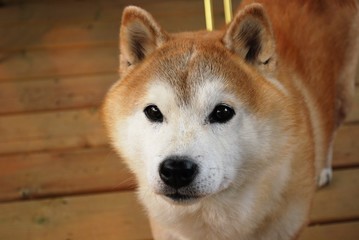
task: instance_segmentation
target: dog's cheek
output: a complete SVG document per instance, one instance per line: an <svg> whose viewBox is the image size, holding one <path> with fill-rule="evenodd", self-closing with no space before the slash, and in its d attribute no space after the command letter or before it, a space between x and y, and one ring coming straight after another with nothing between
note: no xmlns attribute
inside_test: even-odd
<svg viewBox="0 0 359 240"><path fill-rule="evenodd" d="M123 119L119 119L114 126L115 130L112 134L113 144L120 155L134 173L139 176L142 175L143 177L144 165L144 151L143 147L144 143L143 133L144 125L144 120L140 113L138 113Z"/></svg>
<svg viewBox="0 0 359 240"><path fill-rule="evenodd" d="M140 168L142 168L143 175L146 179L144 184L149 185L152 190L158 190L161 186L161 181L159 175L158 169L160 164L167 155L167 148L169 148L170 139L170 135L167 124L157 124L151 123L146 119L141 125L139 124L134 127L138 127L137 131L139 131L138 135L138 139L134 139L138 147L137 154L139 154L139 159L141 159L141 163Z"/></svg>
<svg viewBox="0 0 359 240"><path fill-rule="evenodd" d="M248 128L248 126L244 126L243 117L239 116L243 114L238 112L238 116L231 122L226 125L222 126L214 132L214 136L212 136L212 141L217 142L215 149L214 147L218 159L214 159L221 170L221 180L219 190L227 188L230 184L234 183L238 183L241 179L246 177L245 174L246 170L242 168L247 160L247 154L248 148L250 144L247 142L247 138L244 134L245 130L242 128Z"/></svg>
<svg viewBox="0 0 359 240"><path fill-rule="evenodd" d="M200 173L197 180L196 185L197 191L201 194L209 194L214 193L218 191L222 181L223 177L223 167L222 167L220 162L216 161L217 158L218 160L218 155L217 155L212 152L210 156L206 154L205 153L205 157L207 155L206 159L200 163Z"/></svg>
<svg viewBox="0 0 359 240"><path fill-rule="evenodd" d="M217 135L212 132L209 128L199 130L197 140L192 146L190 150L191 155L195 158L198 163L200 167L200 173L197 178L196 183L196 190L201 194L211 194L219 191L221 185L224 180L225 176L225 163L223 157L222 145L218 143L222 140L220 140Z"/></svg>

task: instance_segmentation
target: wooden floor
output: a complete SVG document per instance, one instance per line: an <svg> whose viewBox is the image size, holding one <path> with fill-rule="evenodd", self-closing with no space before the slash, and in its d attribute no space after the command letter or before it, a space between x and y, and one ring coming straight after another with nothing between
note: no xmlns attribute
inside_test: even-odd
<svg viewBox="0 0 359 240"><path fill-rule="evenodd" d="M142 208L137 203L133 192L134 184L131 176L108 146L99 117L99 106L106 91L117 78L118 54L118 34L120 18L123 7L129 3L141 6L152 12L161 24L170 31L193 30L204 28L204 21L202 0L133 0L57 0L29 0L25 1L3 0L0 4L0 200L0 240L137 240L151 239L149 227ZM359 91L357 87L355 108L344 127L339 132L335 147L334 160L334 182L328 187L319 191L316 195L311 216L311 223L300 239L305 240L335 239L342 240L359 240ZM215 1L215 23L219 26L223 24L223 14L221 1Z"/></svg>

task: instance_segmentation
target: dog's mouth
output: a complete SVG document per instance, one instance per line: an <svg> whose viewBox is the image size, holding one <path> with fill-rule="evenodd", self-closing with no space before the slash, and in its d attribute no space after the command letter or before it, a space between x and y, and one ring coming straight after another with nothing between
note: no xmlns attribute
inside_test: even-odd
<svg viewBox="0 0 359 240"><path fill-rule="evenodd" d="M195 200L201 197L193 195L182 194L178 192L175 193L167 194L164 195L168 198L177 203L187 203Z"/></svg>

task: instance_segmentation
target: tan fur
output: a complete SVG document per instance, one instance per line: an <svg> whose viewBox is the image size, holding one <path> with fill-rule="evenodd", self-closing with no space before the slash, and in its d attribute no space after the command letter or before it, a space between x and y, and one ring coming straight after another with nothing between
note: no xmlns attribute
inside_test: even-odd
<svg viewBox="0 0 359 240"><path fill-rule="evenodd" d="M342 123L350 108L354 89L355 68L358 57L358 29L359 23L357 2L349 0L313 1L308 0L302 1L292 1L276 0L272 1L260 0L256 1L250 0L244 0L243 5L255 2L261 3L266 10L273 25L277 46L277 51L285 64L284 68L291 68L298 76L309 93L313 98L319 117L314 120L319 122L320 131L323 136L322 150L318 154L316 163L317 175L324 166L335 129Z"/></svg>
<svg viewBox="0 0 359 240"><path fill-rule="evenodd" d="M114 85L107 95L103 110L105 123L116 150L135 173L138 181L140 198L148 210L155 239L179 239L171 232L176 231L193 239L295 239L307 223L312 198L321 170L328 166L327 160L335 132L347 114L354 85L354 67L358 58L358 13L356 1L346 0L308 0L302 1L270 0L244 0L232 23L223 31L167 34L148 13L138 8L132 7L126 9L122 20L121 35L120 81ZM226 91L234 93L259 121L269 125L273 130L269 136L272 140L268 144L268 151L259 152L255 159L261 159L255 164L248 162L245 168L256 173L255 177L249 178L236 187L236 183L224 191L202 200L200 205L177 208L156 200L156 194L141 187L147 185L145 176L137 174L136 165L117 143L116 126L125 121L143 103L147 87L159 76L174 89L179 102L184 105L189 103L195 87L203 82L208 72L221 77L225 83ZM238 208L237 220L229 220L235 205L244 206L248 199L251 211ZM249 50L247 38L260 42L260 48ZM161 214L167 211L171 213L172 219L165 219ZM176 226L171 231L165 226L167 222ZM132 46L134 38L140 46ZM253 2L261 3L249 5Z"/></svg>

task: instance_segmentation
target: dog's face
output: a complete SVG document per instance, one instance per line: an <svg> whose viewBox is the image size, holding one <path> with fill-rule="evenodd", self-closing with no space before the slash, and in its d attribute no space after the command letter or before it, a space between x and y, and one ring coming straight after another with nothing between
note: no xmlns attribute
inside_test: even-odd
<svg viewBox="0 0 359 240"><path fill-rule="evenodd" d="M275 103L275 98L283 92L274 84L264 79L262 73L270 73L274 60L272 43L266 39L271 33L261 18L249 20L249 25L242 26L244 16L237 16L235 26L230 26L226 33L201 33L170 36L162 30L149 14L140 9L131 7L125 11L122 23L121 38L121 80L112 87L106 99L104 110L105 119L113 145L136 175L143 190L153 192L172 202L187 202L217 193L234 185L239 186L258 165L266 164L264 160L270 155L271 147L268 143L276 133L277 109L266 100L271 98L271 103ZM248 27L258 30L257 34L248 33ZM244 38L238 40L238 34ZM249 11L243 15L253 14Z"/></svg>

